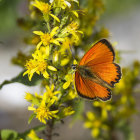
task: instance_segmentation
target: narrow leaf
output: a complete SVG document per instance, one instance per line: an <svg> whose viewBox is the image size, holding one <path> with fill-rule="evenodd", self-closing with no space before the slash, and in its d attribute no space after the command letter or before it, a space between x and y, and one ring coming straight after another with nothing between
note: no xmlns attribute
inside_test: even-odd
<svg viewBox="0 0 140 140"><path fill-rule="evenodd" d="M0 85L0 89L5 85L17 82L20 83L21 83L28 86L34 86L38 84L36 83L39 83L43 78L44 77L35 73L33 76L31 81L29 81L28 77L26 74L23 78L23 73L25 72L21 72L19 75L14 78L13 78L10 80L6 80L1 84Z"/></svg>

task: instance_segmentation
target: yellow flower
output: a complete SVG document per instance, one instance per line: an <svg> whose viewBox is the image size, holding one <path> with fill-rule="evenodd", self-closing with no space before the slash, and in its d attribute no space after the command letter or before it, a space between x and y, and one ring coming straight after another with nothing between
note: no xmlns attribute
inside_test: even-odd
<svg viewBox="0 0 140 140"><path fill-rule="evenodd" d="M40 99L38 100L42 99L43 96L42 95L37 93L36 91L35 94L35 98Z"/></svg>
<svg viewBox="0 0 140 140"><path fill-rule="evenodd" d="M49 18L48 17L49 15L59 22L60 22L59 17L58 19L55 15L51 14L51 5L50 5L47 3L45 3L41 1L35 0L35 3L33 3L33 7L34 6L40 10L43 14L45 19L46 17L48 21Z"/></svg>
<svg viewBox="0 0 140 140"><path fill-rule="evenodd" d="M54 84L52 84L50 88L47 84L46 89L46 93L45 91L44 96L47 96L43 98L46 98L46 100L50 100L49 99L56 101L58 100L58 97L54 95L56 95L60 93L60 91L54 91ZM50 101L48 101L48 102L49 102Z"/></svg>
<svg viewBox="0 0 140 140"><path fill-rule="evenodd" d="M47 3L42 2L37 0L35 0L35 3L33 3L33 7L34 6L39 9L42 13L48 13L49 15L51 8L51 6Z"/></svg>
<svg viewBox="0 0 140 140"><path fill-rule="evenodd" d="M42 140L44 139L40 139L36 134L34 130L31 130L28 135L28 137L32 140Z"/></svg>
<svg viewBox="0 0 140 140"><path fill-rule="evenodd" d="M59 36L60 37L65 37L69 35L70 34L75 38L72 38L73 42L76 42L74 41L75 39L77 43L79 40L79 34L83 34L83 32L79 30L78 31L79 26L77 22L72 21L71 23L62 30Z"/></svg>
<svg viewBox="0 0 140 140"><path fill-rule="evenodd" d="M33 111L36 115L36 119L37 117L39 121L45 124L46 124L46 120L47 120L54 118L52 117L57 118L56 112L57 114L58 110L53 110L51 109L50 111L50 108L55 102L58 98L55 95L59 93L59 91L54 91L54 85L52 84L51 88L48 86L46 86L46 92L41 96L36 93L35 97L39 97L40 100L39 103L37 102L32 103L31 106L28 107L28 110Z"/></svg>
<svg viewBox="0 0 140 140"><path fill-rule="evenodd" d="M63 84L63 89L67 89L70 85L70 84L74 82L74 76L71 74L67 74L65 77L66 82Z"/></svg>
<svg viewBox="0 0 140 140"><path fill-rule="evenodd" d="M46 59L48 58L49 54L49 52L48 47L44 48L46 47L41 47L39 51L39 49L34 52L36 53L32 54L33 57L34 58L27 61L25 66L27 70L28 71L24 72L23 76L27 74L28 74L28 75L30 82L33 75L35 72L40 75L40 72L44 77L45 78L49 78L49 75L47 71L46 70L47 68L51 70L53 71L57 71L57 69L53 67L54 66L48 66ZM51 67L51 69L49 68Z"/></svg>
<svg viewBox="0 0 140 140"><path fill-rule="evenodd" d="M79 4L78 0L50 0L50 2L53 6L54 7L60 7L58 8L66 9L68 6L70 8L71 7L71 3L69 3L73 1Z"/></svg>
<svg viewBox="0 0 140 140"><path fill-rule="evenodd" d="M61 42L65 39L61 38L55 38L53 37L57 34L57 30L60 28L58 27L54 27L51 32L52 33L44 33L40 31L34 31L33 33L40 36L41 41L38 43L37 48L38 50L43 43L44 46L48 46L52 43L56 45L60 45L59 41L60 42Z"/></svg>
<svg viewBox="0 0 140 140"><path fill-rule="evenodd" d="M64 0L50 0L50 3L52 3L53 7L59 7L63 9L64 9L68 6L69 7L72 5L70 3Z"/></svg>
<svg viewBox="0 0 140 140"><path fill-rule="evenodd" d="M60 63L61 66L64 66L68 64L70 60L70 58L68 57L64 58L63 58Z"/></svg>
<svg viewBox="0 0 140 140"><path fill-rule="evenodd" d="M64 41L63 42L59 51L60 51L62 55L68 50L70 51L70 45L72 45L72 43L70 39L71 38L65 37Z"/></svg>
<svg viewBox="0 0 140 140"><path fill-rule="evenodd" d="M86 117L87 115L87 120L86 120L84 125L86 129L87 128L89 128L93 131L91 131L91 135L94 137L98 137L100 131L102 131L102 129L105 130L109 129L108 128L108 126L104 124L103 125L103 120L101 118L97 118L97 116L93 115L95 114L91 112L87 112Z"/></svg>
<svg viewBox="0 0 140 140"><path fill-rule="evenodd" d="M45 78L49 78L49 75L46 70L47 64L48 63L44 60L40 61L39 60L29 59L31 60L27 61L25 66L27 70L28 71L24 72L23 76L27 74L28 74L29 79L31 82L32 77L35 72L38 74L42 73Z"/></svg>
<svg viewBox="0 0 140 140"><path fill-rule="evenodd" d="M106 111L110 111L112 108L111 104L108 103L110 102L102 102L94 101L93 104L93 106L98 107L102 108L101 109L101 115L102 119L107 119L108 117L108 112Z"/></svg>
<svg viewBox="0 0 140 140"><path fill-rule="evenodd" d="M78 94L74 91L76 90L70 90L70 92L68 94L68 99L71 100L76 98L77 96L78 98Z"/></svg>
<svg viewBox="0 0 140 140"><path fill-rule="evenodd" d="M41 46L43 47L40 47L40 49L37 49L32 55L34 59L39 60L37 59L42 60L47 59L49 57L49 53L50 49L49 51L49 46L45 47Z"/></svg>
<svg viewBox="0 0 140 140"><path fill-rule="evenodd" d="M72 74L73 72L73 70L65 76L65 80L67 81L63 84L63 89L67 89L69 87L71 83L74 83L74 78L74 74ZM77 65L77 61L75 59L73 62L74 65ZM75 84L74 84L74 88L75 88ZM74 71L75 71L75 70L74 69Z"/></svg>
<svg viewBox="0 0 140 140"><path fill-rule="evenodd" d="M70 23L66 28L69 33L74 35L75 37L75 33L79 33L83 34L83 32L76 29L80 28L79 27L78 23L73 21L73 22Z"/></svg>
<svg viewBox="0 0 140 140"><path fill-rule="evenodd" d="M28 111L29 110L35 111L34 112L36 115L36 119L37 117L39 121L45 124L46 124L46 120L47 120L54 118L52 117L57 118L56 112L57 114L58 112L58 110L51 111L49 108L50 108L50 106L55 102L51 100L50 99L49 103L46 104L44 99L43 99L39 107L37 108L36 108L32 106L28 107Z"/></svg>
<svg viewBox="0 0 140 140"><path fill-rule="evenodd" d="M73 64L76 65L78 64L76 60L74 58Z"/></svg>
<svg viewBox="0 0 140 140"><path fill-rule="evenodd" d="M25 98L27 101L32 101L33 95L30 93L26 93Z"/></svg>
<svg viewBox="0 0 140 140"><path fill-rule="evenodd" d="M73 113L74 115L74 111L75 112L71 106L64 108L63 113L65 117L68 116L72 115Z"/></svg>

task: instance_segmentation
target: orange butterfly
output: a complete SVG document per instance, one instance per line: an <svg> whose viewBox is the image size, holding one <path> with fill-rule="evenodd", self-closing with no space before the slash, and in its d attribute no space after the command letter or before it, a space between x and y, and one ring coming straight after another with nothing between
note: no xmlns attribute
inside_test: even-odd
<svg viewBox="0 0 140 140"><path fill-rule="evenodd" d="M75 83L76 89L79 95L82 97L89 99L94 99L98 98L102 100L102 101L106 101L110 99L111 97L111 88L115 86L113 85L118 82L120 80L121 76L121 69L119 65L115 63L114 64L115 54L111 44L105 39L102 39L94 45L92 47L83 57L81 60L79 65L73 65L73 69L75 69Z"/></svg>

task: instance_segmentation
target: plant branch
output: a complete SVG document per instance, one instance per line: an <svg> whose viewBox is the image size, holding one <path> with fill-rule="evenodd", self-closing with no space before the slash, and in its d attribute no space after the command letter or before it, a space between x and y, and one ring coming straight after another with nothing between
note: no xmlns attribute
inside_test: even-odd
<svg viewBox="0 0 140 140"><path fill-rule="evenodd" d="M50 119L47 123L47 130L46 128L47 132L47 139L45 140L52 140L52 134L54 122L53 119L51 121Z"/></svg>

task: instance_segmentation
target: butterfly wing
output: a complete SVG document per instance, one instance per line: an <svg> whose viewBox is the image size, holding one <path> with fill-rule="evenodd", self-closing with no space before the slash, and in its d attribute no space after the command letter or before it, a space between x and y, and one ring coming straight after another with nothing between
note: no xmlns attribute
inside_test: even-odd
<svg viewBox="0 0 140 140"><path fill-rule="evenodd" d="M98 98L104 101L109 100L111 97L111 93L110 89L109 89L98 84L86 78L84 78L79 74L80 73L76 71L75 74L75 84L77 92L79 95L79 96L89 99L94 99Z"/></svg>
<svg viewBox="0 0 140 140"><path fill-rule="evenodd" d="M113 49L111 45L106 39L103 39L101 40L92 46L92 47L83 57L80 62L80 65L84 65L91 61L93 62L94 59L94 64L103 63L109 62L113 62L115 58L115 54Z"/></svg>
<svg viewBox="0 0 140 140"><path fill-rule="evenodd" d="M121 76L121 73L120 66L115 63L114 64L115 55L114 51L111 45L106 39L102 39L94 45L93 46L83 57L80 62L80 65L84 65L90 68L94 74L95 74L100 78L106 82L112 87L113 87L115 83L116 83L120 80Z"/></svg>

